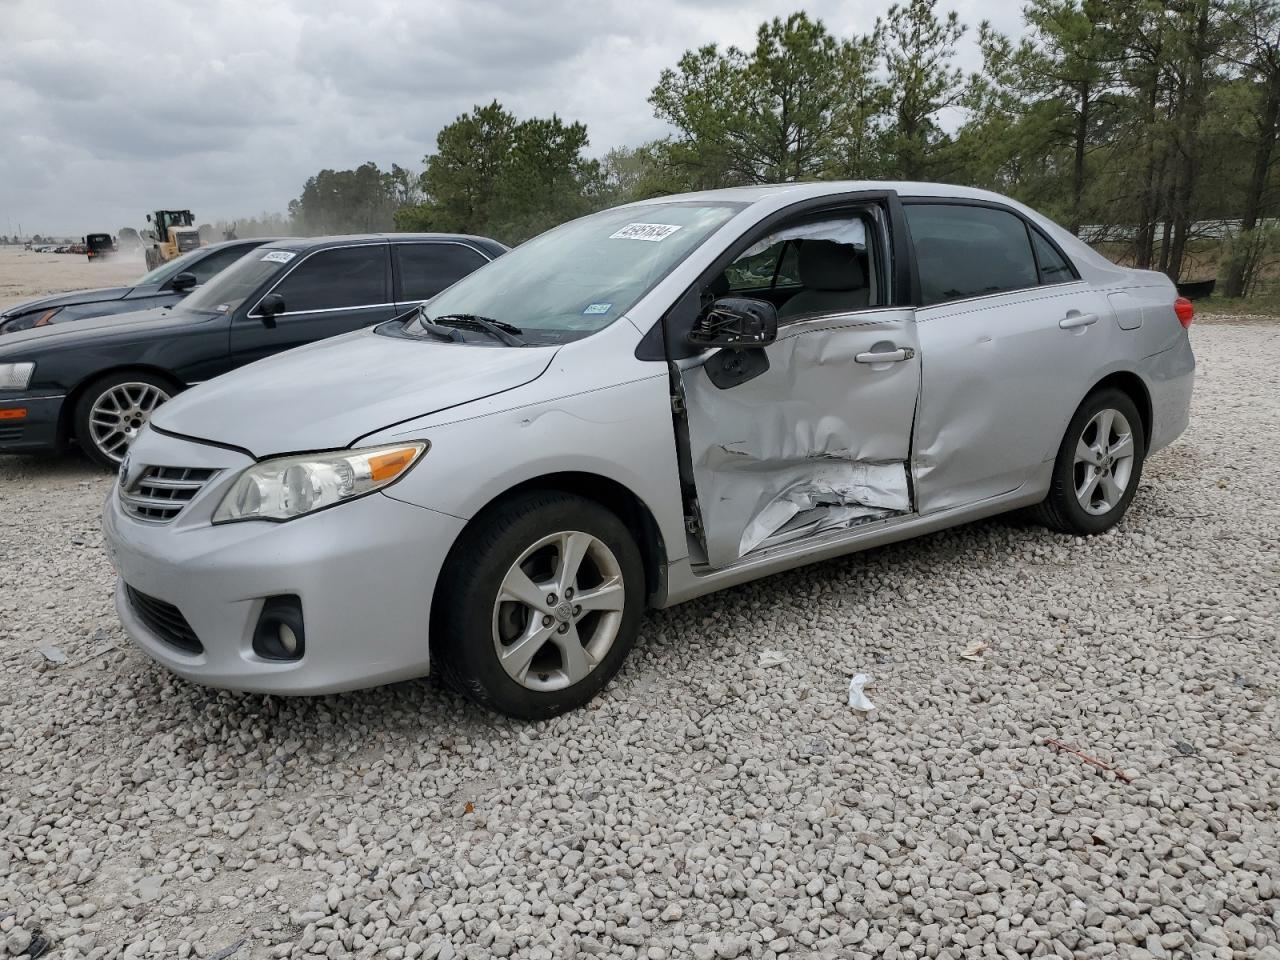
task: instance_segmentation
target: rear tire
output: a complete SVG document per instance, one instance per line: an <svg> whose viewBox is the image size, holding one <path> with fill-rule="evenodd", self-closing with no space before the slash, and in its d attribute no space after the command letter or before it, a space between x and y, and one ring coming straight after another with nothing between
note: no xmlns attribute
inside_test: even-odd
<svg viewBox="0 0 1280 960"><path fill-rule="evenodd" d="M1110 529L1123 518L1136 492L1145 459L1146 440L1141 417L1132 399L1117 388L1106 388L1089 395L1077 410L1068 427L1055 461L1050 489L1044 501L1029 510L1032 518L1047 527L1065 533L1082 536L1096 535Z"/></svg>
<svg viewBox="0 0 1280 960"><path fill-rule="evenodd" d="M499 503L478 516L451 551L437 587L431 629L432 660L447 684L485 707L519 719L546 719L589 702L617 672L635 641L644 604L645 584L640 551L626 526L611 512L587 498L554 491L535 491Z"/></svg>
<svg viewBox="0 0 1280 960"><path fill-rule="evenodd" d="M171 382L154 374L137 371L123 371L102 377L89 385L81 394L76 404L74 416L75 435L81 448L91 460L110 470L117 469L134 437L156 409L179 391Z"/></svg>

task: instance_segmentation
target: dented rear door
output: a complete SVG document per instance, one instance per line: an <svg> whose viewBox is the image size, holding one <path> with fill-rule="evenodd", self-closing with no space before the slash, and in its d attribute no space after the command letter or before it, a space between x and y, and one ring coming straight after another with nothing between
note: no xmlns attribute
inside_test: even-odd
<svg viewBox="0 0 1280 960"><path fill-rule="evenodd" d="M887 306L781 324L777 340L766 348L769 370L743 383L723 389L713 383L703 366L712 354L680 362L678 376L687 427L688 459L696 489L696 527L710 567L722 568L753 552L912 511L909 472L912 424L920 386L920 357L913 308Z"/></svg>

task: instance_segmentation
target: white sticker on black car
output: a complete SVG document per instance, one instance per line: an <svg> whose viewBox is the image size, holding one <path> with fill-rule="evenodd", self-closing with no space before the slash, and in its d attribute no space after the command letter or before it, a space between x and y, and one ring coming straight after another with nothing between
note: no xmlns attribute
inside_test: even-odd
<svg viewBox="0 0 1280 960"><path fill-rule="evenodd" d="M631 223L610 235L609 239L628 239L660 242L681 228L681 225L675 225L651 223Z"/></svg>
<svg viewBox="0 0 1280 960"><path fill-rule="evenodd" d="M296 256L296 253L289 251L269 251L262 256L261 260L267 262L287 263Z"/></svg>

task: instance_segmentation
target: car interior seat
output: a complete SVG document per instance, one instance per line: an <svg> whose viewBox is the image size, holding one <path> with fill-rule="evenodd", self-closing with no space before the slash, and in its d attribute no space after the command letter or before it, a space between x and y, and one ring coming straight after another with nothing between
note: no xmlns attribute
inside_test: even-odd
<svg viewBox="0 0 1280 960"><path fill-rule="evenodd" d="M829 240L810 239L803 242L799 249L798 270L804 289L786 301L779 311L780 320L805 314L839 312L863 308L869 305L869 290L863 270L853 246Z"/></svg>

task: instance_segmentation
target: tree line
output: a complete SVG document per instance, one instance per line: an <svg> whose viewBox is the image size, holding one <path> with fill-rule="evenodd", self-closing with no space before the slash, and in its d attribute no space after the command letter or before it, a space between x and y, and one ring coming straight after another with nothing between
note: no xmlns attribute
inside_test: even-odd
<svg viewBox="0 0 1280 960"><path fill-rule="evenodd" d="M989 188L1029 203L1118 258L1186 279L1205 221L1239 221L1214 227L1214 260L1227 296L1248 294L1280 247L1280 230L1272 221L1280 188L1280 0L1031 0L1024 8L1025 34L1011 39L984 22L973 29L933 0L903 0L862 34L841 37L804 12L762 23L750 47L707 45L688 51L660 75L648 101L673 132L659 140L590 157L587 127L555 117L519 119L496 101L467 112L442 129L419 174L394 164L388 172L371 163L346 171L325 170L310 178L289 209L288 226L297 233L397 230L471 231L516 243L567 219L616 203L696 189L808 179L936 180ZM969 34L977 41L982 68L967 74L955 65L956 45ZM264 233L284 224L264 214Z"/></svg>

